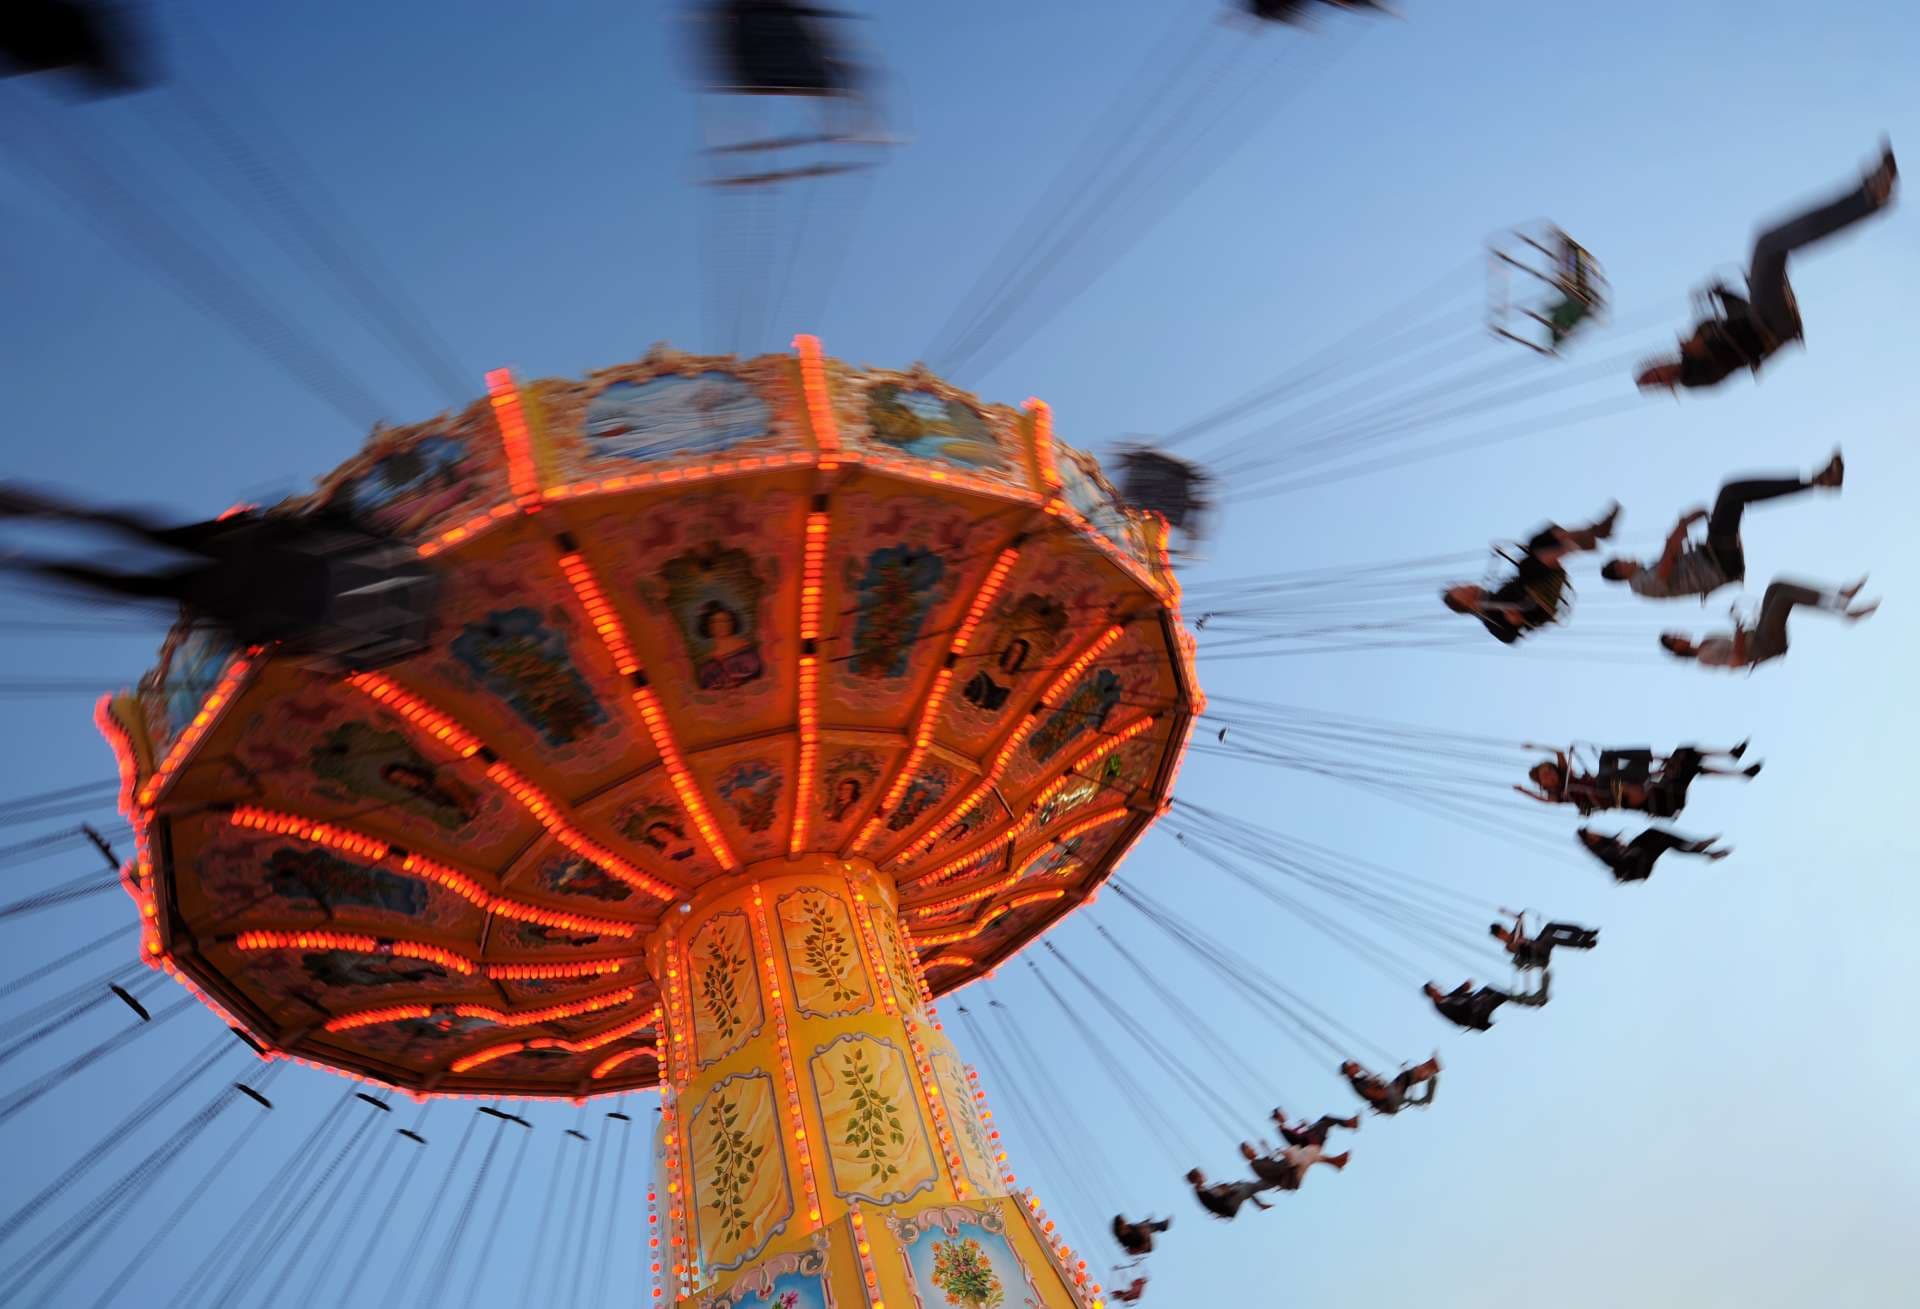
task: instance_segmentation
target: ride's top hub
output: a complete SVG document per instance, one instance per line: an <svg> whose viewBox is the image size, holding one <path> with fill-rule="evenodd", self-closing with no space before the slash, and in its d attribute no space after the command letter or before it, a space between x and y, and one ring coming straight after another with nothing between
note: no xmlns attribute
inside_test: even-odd
<svg viewBox="0 0 1920 1309"><path fill-rule="evenodd" d="M376 436L292 513L340 501L411 544L441 572L435 629L423 654L345 677L187 627L175 632L138 691L103 704L101 722L121 758L139 849L126 878L149 924L144 948L269 1048L418 1090L538 1096L625 1090L656 1084L659 993L641 942L712 879L808 853L860 857L898 885L903 928L938 993L986 972L1087 898L1163 807L1197 702L1161 521L1124 508L1091 459L1054 441L1045 405L988 406L926 374L857 370L828 360L804 337L797 355L744 360L665 353L579 381L488 379L491 396L461 412Z"/></svg>

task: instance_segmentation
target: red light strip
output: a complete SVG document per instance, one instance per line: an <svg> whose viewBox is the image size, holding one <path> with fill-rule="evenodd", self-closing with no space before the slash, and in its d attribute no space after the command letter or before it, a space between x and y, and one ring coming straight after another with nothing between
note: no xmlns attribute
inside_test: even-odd
<svg viewBox="0 0 1920 1309"><path fill-rule="evenodd" d="M753 907L751 924L754 944L764 969L775 1025L776 1044L783 1078L790 1135L800 1162L809 1223L818 1226L822 1213L797 1077L791 1049L787 1012L765 910L761 885L757 881L751 885Z"/></svg>
<svg viewBox="0 0 1920 1309"><path fill-rule="evenodd" d="M1064 889L1054 888L1025 893L1011 898L1008 904L1009 909L1016 909L1033 903L1050 902L1064 898L1067 893Z"/></svg>
<svg viewBox="0 0 1920 1309"><path fill-rule="evenodd" d="M378 938L368 935L327 931L291 931L251 930L237 934L234 947L243 951L278 949L334 949L420 959L438 964L464 975L475 974L476 965L461 955L429 943Z"/></svg>
<svg viewBox="0 0 1920 1309"><path fill-rule="evenodd" d="M956 953L938 955L931 959L926 961L925 966L931 968L946 966L951 967L972 967L976 961L971 957Z"/></svg>
<svg viewBox="0 0 1920 1309"><path fill-rule="evenodd" d="M410 724L423 730L454 751L459 758L469 758L483 749L483 743L448 716L384 676L374 673L354 673L345 679L348 685L363 692Z"/></svg>
<svg viewBox="0 0 1920 1309"><path fill-rule="evenodd" d="M946 826L963 818L985 798L1001 777L1017 749L1039 725L1041 710L1051 707L1054 697L1076 679L1124 633L1124 626L1116 624L1108 628L1070 665L1050 683L1031 712L1026 715L998 751L988 771L979 784L958 804L929 823L924 833L896 857L903 862L921 855L935 843Z"/></svg>
<svg viewBox="0 0 1920 1309"><path fill-rule="evenodd" d="M925 701L909 754L889 786L882 803L861 829L848 849L863 849L871 842L889 812L893 810L916 774L931 746L934 728L942 711L954 676L954 662L965 653L984 615L1004 585L1020 554L1019 547L1010 546L1003 550L983 581L949 647L947 665L941 668ZM936 820L934 830L939 830L940 824Z"/></svg>
<svg viewBox="0 0 1920 1309"><path fill-rule="evenodd" d="M817 337L801 333L794 338L792 344L798 355L802 387L809 423L820 458L820 468L829 470L837 466L835 459L842 449L833 411L821 344Z"/></svg>
<svg viewBox="0 0 1920 1309"><path fill-rule="evenodd" d="M94 723L114 755L119 783L118 812L131 822L135 816L135 800L138 766L131 736L114 717L111 711L113 695L101 695L94 708Z"/></svg>
<svg viewBox="0 0 1920 1309"><path fill-rule="evenodd" d="M849 1200L849 1215L854 1237L854 1243L863 1278L869 1309L885 1309L885 1303L880 1294L878 1274L872 1258L871 1245L867 1235L864 1218L857 1202Z"/></svg>
<svg viewBox="0 0 1920 1309"><path fill-rule="evenodd" d="M919 947L929 947L953 944L978 936L1010 910L1011 906L1003 903L991 907L979 922L967 928L943 933L925 935L918 938Z"/></svg>
<svg viewBox="0 0 1920 1309"><path fill-rule="evenodd" d="M799 753L789 853L797 856L805 849L808 839L818 754L818 699L820 618L822 599L822 582L829 529L829 515L825 512L812 512L806 521L801 596L800 632L802 647L798 663L798 707Z"/></svg>
<svg viewBox="0 0 1920 1309"><path fill-rule="evenodd" d="M520 508L527 513L540 509L542 497L540 482L533 456L531 440L518 389L509 370L502 368L489 371L485 379L507 460L510 488Z"/></svg>
<svg viewBox="0 0 1920 1309"><path fill-rule="evenodd" d="M296 815L243 805L228 816L234 826L292 837L380 863L446 888L477 907L500 916L556 928L629 938L638 934L638 926L623 921L557 911L495 895L469 875L428 858L407 852L393 862L393 848L385 842L332 824L311 821Z"/></svg>
<svg viewBox="0 0 1920 1309"><path fill-rule="evenodd" d="M467 1004L456 1004L453 1011L460 1017L484 1018L503 1025L528 1026L591 1013L625 1004L637 996L637 988L628 988L529 1011L509 1012L490 1006ZM643 1024L648 1020L644 1017L634 1021ZM589 1043L581 1048L596 1048Z"/></svg>
<svg viewBox="0 0 1920 1309"><path fill-rule="evenodd" d="M488 1047L461 1058L449 1065L450 1072L461 1073L487 1062L528 1049L557 1049L572 1054L586 1053L654 1026L660 1020L657 1006L647 1014L577 1041L558 1038L534 1038ZM592 1009L576 1006L557 1006L552 1009L505 1016L513 1026L522 1026L616 1006L635 995L633 990L596 998ZM488 1017L489 1013L480 1006L456 1006L455 1012L464 1016Z"/></svg>
<svg viewBox="0 0 1920 1309"><path fill-rule="evenodd" d="M1035 454L1043 482L1049 491L1057 491L1063 483L1058 471L1054 446L1051 407L1045 401L1030 397L1025 406L1032 417Z"/></svg>
<svg viewBox="0 0 1920 1309"><path fill-rule="evenodd" d="M622 676L631 676L640 670L641 666L628 641L623 625L613 607L607 600L592 572L578 551L560 556L559 565Z"/></svg>
<svg viewBox="0 0 1920 1309"><path fill-rule="evenodd" d="M1017 836L1031 827L1036 821L1040 810L1084 769L1096 764L1123 744L1137 737L1153 726L1158 717L1150 714L1137 719L1116 730L1103 742L1079 756L1050 783L1034 801L1028 813L1015 828L1013 835Z"/></svg>
<svg viewBox="0 0 1920 1309"><path fill-rule="evenodd" d="M215 687L202 702L200 707L177 739L152 777L138 791L136 801L140 808L151 808L157 797L165 791L183 763L231 703L242 684L253 670L265 647L255 646L238 656L227 666Z"/></svg>
<svg viewBox="0 0 1920 1309"><path fill-rule="evenodd" d="M598 1064L590 1071L591 1080L601 1080L621 1066L637 1058L650 1057L658 1061L659 1057L657 1049L653 1046L638 1046L617 1053Z"/></svg>
<svg viewBox="0 0 1920 1309"><path fill-rule="evenodd" d="M881 980L881 993L885 1010L902 1018L921 1084L926 1105L947 1162L950 1181L958 1198L965 1198L967 1190L963 1165L953 1141L944 1104L916 1024L909 1011L913 1008L911 999L897 995L885 964L867 895L857 887L854 891L854 911L872 974Z"/></svg>
<svg viewBox="0 0 1920 1309"><path fill-rule="evenodd" d="M415 1019L424 1019L433 1016L433 1006L424 1004L414 1004L376 1008L334 1018L324 1024L324 1030L330 1033L337 1033L380 1024Z"/></svg>
<svg viewBox="0 0 1920 1309"><path fill-rule="evenodd" d="M632 694L656 751L660 756L683 809L692 820L713 857L725 871L731 871L738 867L738 862L710 813L679 752L661 704L650 686L636 687Z"/></svg>
<svg viewBox="0 0 1920 1309"><path fill-rule="evenodd" d="M662 901L670 901L679 894L670 886L652 877L586 837L562 816L559 806L503 760L497 760L486 769L486 776L515 799L565 848L631 886Z"/></svg>
<svg viewBox="0 0 1920 1309"><path fill-rule="evenodd" d="M598 960L570 963L487 964L484 969L486 976L499 980L551 980L610 975L621 971L627 964L622 960Z"/></svg>
<svg viewBox="0 0 1920 1309"><path fill-rule="evenodd" d="M932 918L951 910L990 898L1000 891L1011 887L1023 879L1032 862L1040 856L1036 855L1013 872L982 886L927 905L917 907L909 911L909 916L917 918Z"/></svg>

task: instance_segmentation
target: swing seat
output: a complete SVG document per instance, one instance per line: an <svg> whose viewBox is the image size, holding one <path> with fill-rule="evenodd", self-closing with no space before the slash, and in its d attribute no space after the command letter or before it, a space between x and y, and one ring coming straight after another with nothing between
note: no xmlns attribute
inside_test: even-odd
<svg viewBox="0 0 1920 1309"><path fill-rule="evenodd" d="M1120 453L1122 497L1136 508L1161 515L1173 527L1192 535L1197 524L1212 505L1204 490L1212 478L1195 464L1143 447L1132 447Z"/></svg>
<svg viewBox="0 0 1920 1309"><path fill-rule="evenodd" d="M1489 242L1489 327L1493 334L1544 356L1557 357L1566 341L1603 317L1610 298L1606 280L1592 254L1551 223L1537 222L1502 233Z"/></svg>

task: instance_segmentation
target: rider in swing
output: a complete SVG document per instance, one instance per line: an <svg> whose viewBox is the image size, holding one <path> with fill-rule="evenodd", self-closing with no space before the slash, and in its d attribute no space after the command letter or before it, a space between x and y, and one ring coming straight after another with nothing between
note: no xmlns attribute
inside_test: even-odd
<svg viewBox="0 0 1920 1309"><path fill-rule="evenodd" d="M1452 612L1473 615L1501 643L1510 645L1557 620L1569 581L1563 561L1568 554L1592 550L1612 535L1621 509L1614 503L1604 517L1587 527L1568 529L1552 523L1538 531L1526 544L1525 552L1515 563L1515 576L1494 590L1471 584L1458 584L1442 592L1443 601Z"/></svg>
<svg viewBox="0 0 1920 1309"><path fill-rule="evenodd" d="M1789 255L1870 217L1891 203L1899 170L1889 143L1883 143L1881 159L1859 186L1834 200L1781 223L1755 239L1748 276L1748 296L1743 297L1717 283L1707 293L1720 306L1720 312L1697 325L1675 355L1644 365L1635 382L1643 389L1711 388L1742 367L1756 372L1785 343L1803 340L1803 323L1786 273Z"/></svg>
<svg viewBox="0 0 1920 1309"><path fill-rule="evenodd" d="M1591 774L1576 773L1567 751L1554 751L1554 759L1537 764L1527 774L1534 787L1516 784L1513 790L1542 804L1571 804L1585 817L1597 811L1618 808L1640 810L1654 817L1673 818L1684 808L1691 781L1701 775L1755 777L1762 770L1759 762L1736 770L1716 767L1706 761L1719 755L1738 762L1744 755L1748 744L1744 741L1729 751L1716 751L1694 746L1681 746L1663 759L1646 750L1603 750L1597 771ZM1529 745L1529 749L1549 748Z"/></svg>

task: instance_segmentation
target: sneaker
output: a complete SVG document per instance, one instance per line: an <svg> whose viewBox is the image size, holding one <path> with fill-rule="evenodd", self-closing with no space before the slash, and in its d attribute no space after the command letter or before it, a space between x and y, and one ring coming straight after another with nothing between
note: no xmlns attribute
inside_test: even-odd
<svg viewBox="0 0 1920 1309"><path fill-rule="evenodd" d="M1842 487L1844 475L1844 462L1840 452L1836 450L1829 462L1811 481L1814 486L1837 490Z"/></svg>
<svg viewBox="0 0 1920 1309"><path fill-rule="evenodd" d="M1898 177L1898 167L1889 139L1882 137L1882 155L1876 167L1865 179L1866 189L1878 205L1883 206L1889 203Z"/></svg>
<svg viewBox="0 0 1920 1309"><path fill-rule="evenodd" d="M1750 744L1750 739L1743 740L1728 752L1731 758L1737 760L1743 757Z"/></svg>

